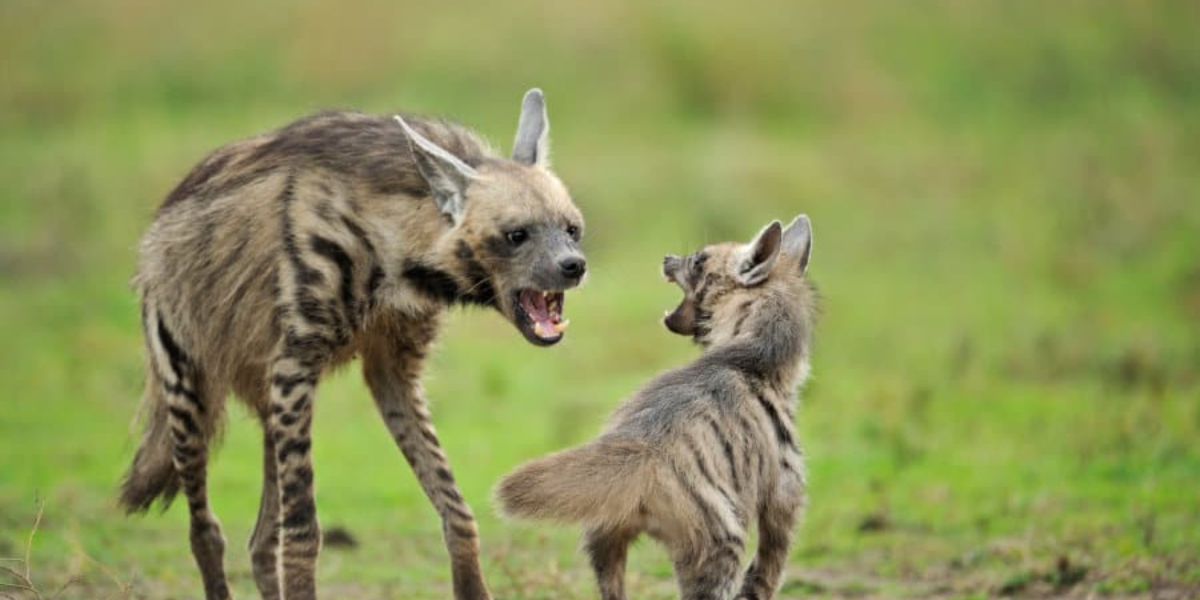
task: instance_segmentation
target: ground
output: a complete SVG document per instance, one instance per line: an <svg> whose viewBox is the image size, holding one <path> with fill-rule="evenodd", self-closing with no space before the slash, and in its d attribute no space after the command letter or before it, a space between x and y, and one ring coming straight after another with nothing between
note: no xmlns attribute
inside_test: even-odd
<svg viewBox="0 0 1200 600"><path fill-rule="evenodd" d="M589 438L617 403L653 374L694 357L698 350L657 324L679 293L656 275L660 257L716 240L747 238L768 220L809 213L816 233L811 273L824 298L813 373L798 421L810 471L809 503L780 596L785 598L1200 597L1200 54L1194 31L1200 13L1193 3L951 2L828 4L787 1L741 3L510 3L464 10L361 2L173 5L127 1L0 4L0 325L0 566L12 568L0 598L34 596L13 586L27 574L43 596L69 598L197 598L200 584L187 549L184 506L130 520L116 510L114 490L137 439L130 429L142 381L137 303L129 287L138 237L167 191L211 148L329 105L451 114L507 147L522 92L537 84L548 93L556 165L588 219L589 283L567 299L572 332L559 348L533 349L494 314L454 312L426 380L434 417L466 497L480 517L486 576L497 598L592 598L590 575L570 528L504 522L493 515L488 490L500 476L524 460ZM448 598L449 576L438 522L377 417L354 365L322 384L316 405L315 456L320 522L352 539L328 543L318 571L323 597ZM232 403L227 432L212 469L211 494L228 539L227 564L236 597L255 597L245 549L259 492L257 425ZM661 548L642 542L630 563L631 588L639 598L673 598L671 572Z"/></svg>

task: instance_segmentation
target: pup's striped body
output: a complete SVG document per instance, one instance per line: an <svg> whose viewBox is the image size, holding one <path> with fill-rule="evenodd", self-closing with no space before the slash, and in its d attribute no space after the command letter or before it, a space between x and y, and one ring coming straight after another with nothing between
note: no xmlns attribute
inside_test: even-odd
<svg viewBox="0 0 1200 600"><path fill-rule="evenodd" d="M525 96L513 159L499 157L468 129L445 121L412 117L405 120L346 112L321 113L274 132L222 147L198 165L168 197L142 241L140 265L134 281L141 297L147 353L146 433L122 488L121 503L132 512L184 491L191 516L191 543L209 600L229 598L222 562L224 544L217 520L208 506L205 484L207 456L230 391L256 411L264 427L264 483L258 521L250 543L255 580L264 598L314 599L314 571L321 538L315 511L310 429L316 384L325 372L358 354L381 415L443 521L456 598L478 600L489 596L479 571L477 525L458 488L434 431L419 382L422 364L437 333L440 313L454 303L494 307L535 344L550 345L562 338L562 291L580 282L584 262L577 246L583 222L562 184L547 168L547 122L541 93L535 89Z"/></svg>
<svg viewBox="0 0 1200 600"><path fill-rule="evenodd" d="M504 512L517 516L583 523L586 548L595 569L603 600L622 600L626 547L643 532L665 544L670 551L684 599L729 599L740 589L740 597L766 599L775 593L783 571L796 519L804 497L805 475L794 426L797 385L806 379L816 296L804 277L811 241L809 222L803 215L785 230L775 221L748 245L727 243L709 246L685 258L666 257L663 275L682 286L686 299L664 322L673 332L693 336L706 350L693 364L660 375L617 410L602 435L589 444L531 462L507 477L496 490ZM751 526L758 527L759 548L739 589L741 563Z"/></svg>

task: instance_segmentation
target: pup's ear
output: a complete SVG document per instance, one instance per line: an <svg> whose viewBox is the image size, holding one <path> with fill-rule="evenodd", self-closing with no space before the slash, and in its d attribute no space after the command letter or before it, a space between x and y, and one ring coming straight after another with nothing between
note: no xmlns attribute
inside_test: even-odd
<svg viewBox="0 0 1200 600"><path fill-rule="evenodd" d="M779 221L775 220L762 229L754 239L742 251L737 267L737 276L743 285L750 286L756 285L766 280L778 256L781 245L782 233L782 227Z"/></svg>
<svg viewBox="0 0 1200 600"><path fill-rule="evenodd" d="M512 157L516 162L544 167L549 167L549 123L544 96L540 89L534 88L526 93L523 99L513 150Z"/></svg>
<svg viewBox="0 0 1200 600"><path fill-rule="evenodd" d="M801 274L805 273L810 258L812 246L812 233L810 219L803 214L796 217L783 232L783 251L798 260L799 268Z"/></svg>
<svg viewBox="0 0 1200 600"><path fill-rule="evenodd" d="M451 218L456 225L459 221L465 208L465 191L471 180L475 179L478 175L474 169L449 152L423 136L412 128L401 116L397 115L395 119L402 127L407 138L418 170L431 188L432 195L440 211Z"/></svg>

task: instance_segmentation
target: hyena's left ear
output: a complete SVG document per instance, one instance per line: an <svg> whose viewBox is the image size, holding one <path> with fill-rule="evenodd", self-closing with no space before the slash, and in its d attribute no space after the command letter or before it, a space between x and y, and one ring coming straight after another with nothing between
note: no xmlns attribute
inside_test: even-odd
<svg viewBox="0 0 1200 600"><path fill-rule="evenodd" d="M799 215L793 221L783 232L783 251L798 260L800 274L805 272L810 259L812 247L812 232L810 220L806 215Z"/></svg>
<svg viewBox="0 0 1200 600"><path fill-rule="evenodd" d="M409 142L415 162L420 173L431 188L432 195L440 211L451 218L455 225L460 221L465 205L465 191L470 181L479 175L474 169L449 152L423 136L412 128L401 116L397 115L395 119L402 127Z"/></svg>
<svg viewBox="0 0 1200 600"><path fill-rule="evenodd" d="M762 229L756 237L743 250L737 265L737 276L743 285L750 286L757 285L767 278L778 256L781 245L782 235L782 226L779 220L775 220Z"/></svg>
<svg viewBox="0 0 1200 600"><path fill-rule="evenodd" d="M549 124L544 95L540 89L534 88L526 93L523 100L512 155L513 160L529 165L534 165L545 168L549 166Z"/></svg>

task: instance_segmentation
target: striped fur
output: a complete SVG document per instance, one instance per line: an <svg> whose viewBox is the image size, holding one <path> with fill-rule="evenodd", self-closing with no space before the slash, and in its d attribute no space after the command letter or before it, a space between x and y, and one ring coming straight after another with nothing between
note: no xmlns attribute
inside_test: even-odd
<svg viewBox="0 0 1200 600"><path fill-rule="evenodd" d="M224 146L200 163L166 199L142 242L135 285L141 297L148 375L144 401L145 433L122 487L121 502L131 512L145 510L159 498L165 506L179 490L186 496L191 520L191 543L208 600L230 598L223 569L224 540L206 494L207 459L222 420L225 399L232 391L259 416L264 431L262 500L250 547L255 580L264 599L308 600L315 597L315 566L321 540L316 510L311 452L311 424L318 382L326 372L358 355L381 416L443 521L456 599L489 598L480 570L477 526L437 439L419 382L423 364L438 331L439 315L453 303L493 308L536 343L516 304L521 290L566 290L580 280L562 275L562 260L582 261L578 245L582 219L561 182L545 167L545 102L535 89L524 100L515 160L499 156L466 128L446 121L408 116L403 127L390 117L344 112L320 113L270 133ZM519 247L504 240L514 227L528 233Z"/></svg>
<svg viewBox="0 0 1200 600"><path fill-rule="evenodd" d="M693 336L706 350L692 364L661 374L618 409L597 441L524 464L500 483L495 494L503 511L512 516L582 523L585 543L604 600L622 600L626 550L644 532L668 547L684 599L770 598L779 586L805 488L803 460L795 432L796 388L807 376L816 296L804 276L811 240L807 217L799 217L786 231L774 221L751 244L717 244L685 258L667 257L663 275L682 286L686 299L666 321L672 331ZM752 526L758 529L758 551L742 578L741 563Z"/></svg>

